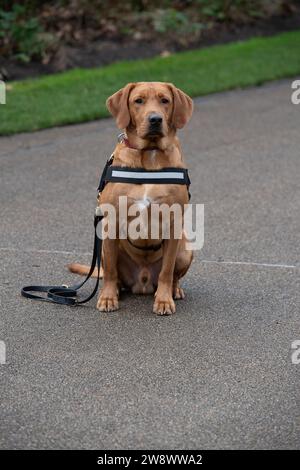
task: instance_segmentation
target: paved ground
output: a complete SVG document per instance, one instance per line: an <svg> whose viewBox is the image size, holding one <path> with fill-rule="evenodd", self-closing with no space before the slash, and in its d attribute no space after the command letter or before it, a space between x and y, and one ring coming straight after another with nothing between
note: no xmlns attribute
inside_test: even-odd
<svg viewBox="0 0 300 470"><path fill-rule="evenodd" d="M74 309L32 302L21 298L19 292L21 285L35 282L54 283L74 279L63 267L70 261L89 261L92 242L92 221L97 182L105 157L110 154L116 140L116 131L112 120L1 139L1 308L0 339L7 343L7 365L0 365L1 383L0 446L7 448L299 448L300 430L299 382L300 366L291 364L291 341L300 339L298 270L299 266L299 199L300 106L292 105L290 99L290 80L259 88L217 95L197 100L196 111L192 122L182 134L183 145L191 171L193 201L205 203L205 246L196 259L184 282L187 298L177 306L177 314L171 317L156 317L151 312L152 298L125 296L119 312L102 314L95 310L95 300L83 308Z"/></svg>

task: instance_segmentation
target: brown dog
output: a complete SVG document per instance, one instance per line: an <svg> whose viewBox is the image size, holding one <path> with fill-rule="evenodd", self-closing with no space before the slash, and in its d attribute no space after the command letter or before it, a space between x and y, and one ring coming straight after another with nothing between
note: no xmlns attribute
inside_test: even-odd
<svg viewBox="0 0 300 470"><path fill-rule="evenodd" d="M114 117L119 128L126 130L126 138L115 147L113 165L156 170L170 167L185 168L178 138L176 136L176 130L181 128L190 120L193 110L192 99L172 84L156 82L140 82L128 84L109 98L106 103L109 110ZM134 293L155 293L153 312L160 315L176 313L174 299L184 299L184 294L179 285L179 279L187 272L193 257L192 252L186 249L186 239L184 233L181 239L156 240L146 239L131 240L125 239L104 239L102 251L103 286L98 299L97 308L101 311L110 311L118 309L119 288L123 287L128 288ZM188 201L188 193L186 185L172 184L133 184L108 182L101 194L100 202L113 204L117 211L119 207L119 196L125 196L133 203L140 203L148 211L151 203L166 203L169 207L174 203L180 204L182 208ZM87 274L89 267L72 263L68 269L79 274Z"/></svg>

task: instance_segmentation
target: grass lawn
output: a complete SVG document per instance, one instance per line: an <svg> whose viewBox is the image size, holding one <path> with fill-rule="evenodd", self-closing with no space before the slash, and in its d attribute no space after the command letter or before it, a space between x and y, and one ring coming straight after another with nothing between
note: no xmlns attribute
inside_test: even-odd
<svg viewBox="0 0 300 470"><path fill-rule="evenodd" d="M116 63L102 68L92 69L77 69L62 73L19 82L11 82L7 92L6 105L0 105L0 136L25 131L31 131L58 125L76 123L109 116L104 103L107 97L130 81L170 81L194 97L224 90L261 84L264 82L300 74L300 30L266 38L256 38L246 41L175 54L168 57Z"/></svg>

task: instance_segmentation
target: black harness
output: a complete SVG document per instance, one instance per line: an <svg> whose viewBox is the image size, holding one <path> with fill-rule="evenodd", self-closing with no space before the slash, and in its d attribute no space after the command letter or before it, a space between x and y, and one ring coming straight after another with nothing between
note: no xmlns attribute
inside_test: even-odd
<svg viewBox="0 0 300 470"><path fill-rule="evenodd" d="M177 184L186 185L189 189L190 183L191 185L187 169L171 167L157 170L147 170L143 168L135 168L112 165L114 156L112 155L107 161L100 180L98 188L98 192L102 192L105 186L109 182L118 183L141 184Z"/></svg>
<svg viewBox="0 0 300 470"><path fill-rule="evenodd" d="M26 286L21 289L22 296L30 299L43 301L72 306L83 304L87 302L94 297L98 289L100 278L101 255L102 249L102 239L98 237L97 232L98 223L103 219L103 215L99 213L99 207L97 207L94 218L94 245L91 266L89 272L84 280L80 283L69 287L65 285L57 286L46 286L36 285ZM133 184L179 184L186 185L189 192L190 181L187 169L170 167L158 170L146 170L143 168L137 168L123 167L112 165L113 159L113 154L107 161L101 176L98 188L99 195L102 191L108 182L115 183L119 182ZM96 267L97 269L97 278L95 286L91 294L87 297L81 300L77 299L77 292L91 277ZM145 247L139 247L135 245L128 239L129 242L136 248L149 251L156 251L161 248L162 243L155 245L149 245ZM45 296L34 294L34 292L40 294L44 292Z"/></svg>

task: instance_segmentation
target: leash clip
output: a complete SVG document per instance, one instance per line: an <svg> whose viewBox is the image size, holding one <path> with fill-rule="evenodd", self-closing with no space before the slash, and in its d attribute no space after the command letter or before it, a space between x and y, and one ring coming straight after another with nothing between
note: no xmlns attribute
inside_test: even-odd
<svg viewBox="0 0 300 470"><path fill-rule="evenodd" d="M102 215L103 215L100 207L98 205L95 209L95 217L102 217Z"/></svg>
<svg viewBox="0 0 300 470"><path fill-rule="evenodd" d="M98 205L95 209L94 220L94 224L95 230L98 224L103 218L103 214L100 207Z"/></svg>

